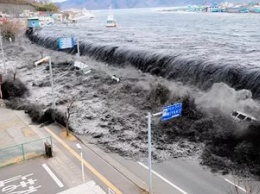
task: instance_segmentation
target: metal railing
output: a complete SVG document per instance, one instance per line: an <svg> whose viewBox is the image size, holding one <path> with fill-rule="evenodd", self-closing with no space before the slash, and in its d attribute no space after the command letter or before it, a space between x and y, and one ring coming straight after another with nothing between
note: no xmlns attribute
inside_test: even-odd
<svg viewBox="0 0 260 194"><path fill-rule="evenodd" d="M23 161L29 159L37 157L45 154L45 143L48 142L52 147L52 137L50 136L48 137L47 137L28 142L12 146L2 149L0 149L0 168L6 166Z"/></svg>

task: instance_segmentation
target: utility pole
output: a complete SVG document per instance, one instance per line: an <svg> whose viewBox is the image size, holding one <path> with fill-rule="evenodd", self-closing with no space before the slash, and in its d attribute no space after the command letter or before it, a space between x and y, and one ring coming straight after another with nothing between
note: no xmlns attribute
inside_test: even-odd
<svg viewBox="0 0 260 194"><path fill-rule="evenodd" d="M0 44L2 56L3 65L4 69L4 74L6 74L6 69L5 56L3 48L3 38L1 34L1 30L0 33Z"/></svg>
<svg viewBox="0 0 260 194"><path fill-rule="evenodd" d="M55 99L54 92L54 85L53 78L52 65L51 58L49 55L49 62L50 76L51 87L52 93L52 108L55 109L56 109Z"/></svg>

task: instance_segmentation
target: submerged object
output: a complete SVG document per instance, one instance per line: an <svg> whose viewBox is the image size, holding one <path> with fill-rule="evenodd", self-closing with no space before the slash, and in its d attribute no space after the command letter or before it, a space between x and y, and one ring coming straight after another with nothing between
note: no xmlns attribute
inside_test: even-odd
<svg viewBox="0 0 260 194"><path fill-rule="evenodd" d="M75 61L74 63L74 67L78 70L80 70L83 74L87 74L91 72L91 70L90 70L88 65L79 61Z"/></svg>
<svg viewBox="0 0 260 194"><path fill-rule="evenodd" d="M117 83L121 80L119 78L114 75L110 78L112 78L113 81L114 79Z"/></svg>
<svg viewBox="0 0 260 194"><path fill-rule="evenodd" d="M34 63L35 66L37 66L43 63L47 63L49 61L49 57L47 56L35 62Z"/></svg>
<svg viewBox="0 0 260 194"><path fill-rule="evenodd" d="M257 119L255 117L248 115L245 113L244 113L237 111L233 111L232 113L232 117L237 120L242 121L252 122L253 121L257 121Z"/></svg>

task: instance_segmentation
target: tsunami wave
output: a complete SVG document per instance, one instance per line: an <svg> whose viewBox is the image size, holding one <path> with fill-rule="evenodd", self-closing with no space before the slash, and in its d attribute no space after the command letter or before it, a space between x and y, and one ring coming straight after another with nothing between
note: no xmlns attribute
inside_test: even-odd
<svg viewBox="0 0 260 194"><path fill-rule="evenodd" d="M184 82L184 83L194 85L204 90L210 88L215 83L222 82L237 90L246 89L252 91L253 98L257 99L260 98L260 89L258 86L260 83L260 67L247 67L236 64L233 65L213 62L200 59L200 60L188 58L184 56L178 55L167 54L160 52L130 48L125 48L118 46L105 45L86 43L80 44L80 54L88 56L96 60L108 63L108 64L120 66L131 65L139 69L144 72L147 72L153 75L160 76L170 80L174 80ZM34 32L27 30L26 35L31 41L37 44L53 50L59 50L57 42L58 42L58 38L43 37ZM63 51L74 55L77 51L76 45L73 49L64 49Z"/></svg>

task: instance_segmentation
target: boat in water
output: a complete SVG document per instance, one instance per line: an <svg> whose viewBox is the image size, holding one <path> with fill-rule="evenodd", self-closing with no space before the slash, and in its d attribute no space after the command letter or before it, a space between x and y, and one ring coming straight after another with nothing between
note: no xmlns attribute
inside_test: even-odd
<svg viewBox="0 0 260 194"><path fill-rule="evenodd" d="M106 27L116 27L116 21L114 19L112 11L112 7L110 5L110 9L109 14L106 21Z"/></svg>

